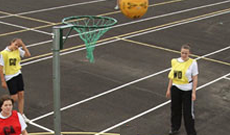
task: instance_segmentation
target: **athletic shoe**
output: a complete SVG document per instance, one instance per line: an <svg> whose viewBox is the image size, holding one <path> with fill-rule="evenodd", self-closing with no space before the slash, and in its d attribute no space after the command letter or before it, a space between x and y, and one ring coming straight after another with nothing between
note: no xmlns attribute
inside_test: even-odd
<svg viewBox="0 0 230 135"><path fill-rule="evenodd" d="M114 9L117 10L119 9L119 6L117 4Z"/></svg>
<svg viewBox="0 0 230 135"><path fill-rule="evenodd" d="M25 122L27 123L31 122L30 121L25 115L24 113L22 116Z"/></svg>
<svg viewBox="0 0 230 135"><path fill-rule="evenodd" d="M177 130L170 130L169 133L169 135L176 135L180 132Z"/></svg>

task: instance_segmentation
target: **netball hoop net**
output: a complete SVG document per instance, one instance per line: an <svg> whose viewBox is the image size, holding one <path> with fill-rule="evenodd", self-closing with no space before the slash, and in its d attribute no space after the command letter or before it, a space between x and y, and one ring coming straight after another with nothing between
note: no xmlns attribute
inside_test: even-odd
<svg viewBox="0 0 230 135"><path fill-rule="evenodd" d="M85 16L73 16L64 18L62 21L64 24L71 25L73 26L71 30L73 29L78 32L80 37L84 42L86 46L87 54L86 58L92 63L93 61L94 63L94 57L93 53L95 46L96 43L102 35L108 31L111 27L117 23L117 20L113 18L109 17L97 16L83 15Z"/></svg>
<svg viewBox="0 0 230 135"><path fill-rule="evenodd" d="M103 34L108 31L111 27L117 23L117 20L113 18L109 17L95 16L83 15L85 16L73 16L65 18L61 21L66 25L62 26L54 26L53 29L53 44L52 48L53 58L53 91L54 113L54 134L57 135L61 135L61 119L60 104L61 100L60 95L60 64L60 50L63 49L64 42L67 40L69 35L73 29L78 32L81 39L85 42L87 53L87 58L91 63L94 62L93 49L94 51L95 45L96 43ZM69 33L68 31L64 39L63 35L63 30L65 29L69 29Z"/></svg>

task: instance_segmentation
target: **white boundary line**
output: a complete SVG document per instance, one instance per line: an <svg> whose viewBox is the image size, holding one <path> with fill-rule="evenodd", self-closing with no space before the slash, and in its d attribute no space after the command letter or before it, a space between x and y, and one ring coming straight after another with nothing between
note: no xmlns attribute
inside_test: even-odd
<svg viewBox="0 0 230 135"><path fill-rule="evenodd" d="M179 14L182 13L183 13L195 10L204 8L209 7L210 7L223 4L230 2L230 0L225 1L206 5L192 8L183 10L177 11L170 13L165 14L151 17L147 18L134 21L127 23L125 23L117 25L111 27L109 28L114 28L124 26L133 24L137 23L151 20L160 18L165 17L166 17ZM28 28L21 26L17 26L18 27L24 29L28 29L36 32L43 33L47 35L53 35L53 33L50 33L42 31L36 30L32 28ZM27 47L32 47L37 45L41 45L43 43L48 43L53 41L51 40L46 40L48 41L43 41L38 43L30 44L32 45L27 45ZM73 34L75 35L70 35L69 38L75 37L80 35L78 34ZM13 26L15 25L11 24ZM1 20L1 16L0 18ZM2 23L4 23L3 21ZM15 26L16 28L16 24Z"/></svg>
<svg viewBox="0 0 230 135"><path fill-rule="evenodd" d="M9 17L14 17L16 16L29 14L33 13L37 13L47 11L59 9L64 8L75 6L82 5L90 4L100 2L107 1L105 0L96 0L94 1L84 2L80 3L72 4L64 6L55 7L51 8L43 9L31 11L19 13L18 14L14 14L2 16L0 16L0 20L1 19ZM27 30L29 30L40 33L51 36L54 34L52 33L51 33L39 30L32 28L30 28L22 26L9 23L1 21L0 22L0 23L6 25L19 28Z"/></svg>
<svg viewBox="0 0 230 135"><path fill-rule="evenodd" d="M14 27L23 29L32 31L44 34L49 35L49 36L53 34L52 33L44 32L46 31L37 30L35 29L22 26L9 23L1 21L0 22L0 23L6 25Z"/></svg>
<svg viewBox="0 0 230 135"><path fill-rule="evenodd" d="M184 24L192 23L193 22L197 22L198 21L207 19L212 18L214 17L223 15L228 14L230 13L230 11L224 11L226 12L222 12L215 14L211 15L198 18L199 19L194 19L187 21L185 21L171 25L163 27L148 31L141 33L140 34L142 35L150 33L155 31L162 30L173 27L178 26ZM124 38L131 38L137 36L135 35L131 35L126 37Z"/></svg>
<svg viewBox="0 0 230 135"><path fill-rule="evenodd" d="M33 122L30 122L28 123L34 126L38 127L44 130L49 132L54 133L54 131L43 126L37 124Z"/></svg>
<svg viewBox="0 0 230 135"><path fill-rule="evenodd" d="M190 23L206 19L212 18L218 16L224 15L225 14L229 14L230 12L230 11L226 11L228 12L223 12L216 14L208 16L203 17L196 19L182 22L167 26L159 28L144 32L136 34L135 34L125 37L122 38L124 39L130 38L146 34L153 32L154 32L177 26ZM45 60L52 58L52 56L47 56L49 57L46 57L39 59L31 61L24 63L20 64L23 66L39 62ZM105 42L94 45L97 46L95 47L100 46L111 43L122 40L120 39L115 39L113 40L112 40ZM86 49L85 47L78 49L69 51L67 52L61 53L61 55L64 55L79 51ZM226 50L230 48L230 46L227 47L220 50L221 51ZM205 57L207 56L202 56ZM213 53L215 53L214 51Z"/></svg>
<svg viewBox="0 0 230 135"><path fill-rule="evenodd" d="M100 2L107 1L105 0L97 0L93 1L85 2L73 4L62 6L55 7L42 9L30 11L18 13L16 14L8 15L0 16L0 19L8 17L16 16L21 15L26 15L34 13L38 13L41 12L54 10L64 8L76 6L90 4Z"/></svg>
<svg viewBox="0 0 230 135"><path fill-rule="evenodd" d="M108 94L116 91L128 86L144 80L158 75L168 71L171 69L169 68L166 69L153 74L147 76L136 80L130 82L119 86L109 90L107 90L104 92L99 94L86 99L80 101L73 104L71 104L67 106L61 108L61 111L63 111L75 106L89 101L97 98ZM54 113L53 111L51 112L46 114L31 120L33 122L49 116L53 114Z"/></svg>
<svg viewBox="0 0 230 135"><path fill-rule="evenodd" d="M128 119L117 124L102 131L98 133L99 135L103 133L107 132L120 126L127 123L140 117L145 115L158 109L170 103L172 101L170 100L167 101L161 104L150 109L139 114ZM214 83L224 78L229 75L230 75L230 73L227 74L214 80L207 83L203 85L198 87L197 90L197 91Z"/></svg>
<svg viewBox="0 0 230 135"><path fill-rule="evenodd" d="M195 10L204 8L209 7L210 7L223 4L230 2L230 0L225 1L221 2L205 5L206 6L201 6L188 9L177 11L170 13L165 14L151 17L147 18L134 21L130 22L117 25L111 27L111 28L115 28L124 26L133 24L142 22L151 20L156 19L157 19L170 16L175 15L182 13L183 13ZM42 43L36 43L34 44L28 45L28 47L37 46L35 45L39 45ZM78 34L74 34L76 35L70 35L69 38L75 37L80 35ZM52 42L52 40L47 40L49 41L44 41L42 42L48 43Z"/></svg>
<svg viewBox="0 0 230 135"><path fill-rule="evenodd" d="M110 28L114 28L124 26L133 24L137 23L151 20L156 19L157 19L170 16L172 15L176 15L178 14L187 12L195 10L204 8L213 6L223 4L230 2L230 0L225 1L221 2L220 2L207 5L203 6L196 7L188 9L177 11L170 13L165 14L151 17L147 18L134 21L127 23L125 23L113 26ZM38 43L30 44L32 45L27 45L28 49L30 47L32 47L43 44L44 43L50 43L53 41L51 40L46 40L48 41L43 41ZM75 35L70 35L69 38L75 37L80 35L78 34L73 34Z"/></svg>
<svg viewBox="0 0 230 135"><path fill-rule="evenodd" d="M230 78L226 76L227 77L223 78L230 81Z"/></svg>
<svg viewBox="0 0 230 135"><path fill-rule="evenodd" d="M154 73L150 75L144 77L130 82L119 86L112 89L111 89L99 94L86 99L69 105L61 108L61 111L63 111L70 108L75 106L89 101L97 98L108 94L123 88L136 83L147 79L158 75L166 72L170 70L172 68L169 68L165 69L156 73ZM225 48L224 48L208 54L202 56L197 58L197 60L203 58L220 52L230 48L230 46ZM53 114L55 112L51 111L53 112L50 112L46 114L40 116L31 120L33 122L49 116ZM82 50L83 48L79 49L77 50ZM50 57L52 57L51 55Z"/></svg>
<svg viewBox="0 0 230 135"><path fill-rule="evenodd" d="M181 10L182 11L177 11L170 13L165 14L156 16L143 19L142 19L135 21L134 21L127 23L116 25L110 28L114 28L123 26L137 23L151 20L160 18L164 17L168 17L169 16L178 14L186 12L191 11L198 9L199 9L212 6L218 5L230 2L230 0L222 2L221 2L207 5L193 8L189 9ZM30 47L32 47L48 43L50 43L53 41L51 40L45 40L47 41L43 41L36 43L28 45L27 44L28 49ZM75 35L70 35L69 38L75 37L80 35L78 34L73 34Z"/></svg>
<svg viewBox="0 0 230 135"><path fill-rule="evenodd" d="M61 111L65 110L72 107L80 104L91 100L107 94L115 91L119 89L130 85L135 83L146 79L150 77L155 76L161 73L163 73L169 70L170 70L170 68L165 70L164 70L154 74L148 76L137 80L131 82L120 86L110 90L107 92L102 93L97 95L81 101L74 104L72 104L68 106L61 108ZM30 121L34 122L35 121L51 115L54 113L52 112L49 113L44 115L43 115L32 120ZM188 22L184 22L181 24L180 22L180 25L190 23L190 21ZM152 32L160 30L161 30L163 29L159 29L150 31ZM61 55L67 54L73 52L72 50L71 52L64 53ZM213 16L209 17L205 17L205 19L213 17L214 17L216 16ZM134 34L137 36L142 35L140 34ZM113 40L112 42L118 41L118 38L117 40ZM80 48L82 49L78 49L78 50L82 50L85 48ZM107 42L105 43L101 43L104 44L109 43ZM48 57L51 58L52 58L52 56ZM145 33L147 32L143 33L143 34L147 34ZM222 49L220 50L224 50L226 49ZM221 51L217 51L215 52L219 52ZM200 18L198 21L201 20ZM208 56L208 55L209 54L205 55ZM210 53L213 54L215 53ZM111 42L110 40L109 42ZM75 49L74 51L76 51ZM202 57L204 57L203 55Z"/></svg>
<svg viewBox="0 0 230 135"><path fill-rule="evenodd" d="M161 72L163 73L169 70L170 69L166 69L166 70L161 71L157 73L145 77L131 82L120 86L110 90L110 92L102 93L93 97L83 100L79 102L66 107L62 108L62 110L65 110L72 107L77 105L91 100L104 95L110 93L119 89L130 85L135 83L146 79L147 78L160 74ZM36 124L32 122L39 119L33 119L31 123L31 124L41 128L50 132L54 132L53 131L37 124ZM162 106L160 105L156 107L153 107L156 109ZM159 29L157 30L153 30L156 31L161 30L163 29ZM141 34L137 35L136 33L136 36L138 36ZM107 132L105 131L109 129L107 129L103 131ZM181 24L185 24L187 23L183 23ZM129 38L131 37L127 37L125 38ZM216 16L211 16L214 17ZM186 22L189 23L191 22ZM173 27L175 26L170 26ZM119 40L114 40L117 41ZM43 41L46 42L48 41ZM161 104L164 105L166 104ZM209 16L208 18L210 18ZM197 21L196 19L195 21ZM181 25L180 23L179 25ZM166 29L165 27L164 29ZM152 30L151 32L153 32ZM145 32L144 34L146 34ZM217 52L219 52L218 50ZM133 35L132 36L133 38Z"/></svg>

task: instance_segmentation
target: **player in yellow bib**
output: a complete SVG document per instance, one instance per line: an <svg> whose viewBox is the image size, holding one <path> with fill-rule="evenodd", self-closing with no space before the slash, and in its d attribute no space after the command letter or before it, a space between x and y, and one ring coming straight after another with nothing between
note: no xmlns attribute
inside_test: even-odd
<svg viewBox="0 0 230 135"><path fill-rule="evenodd" d="M20 63L21 61L21 57L27 57L31 56L30 52L29 51L21 39L17 38L11 41L9 46L6 47L0 54L0 71L1 83L3 88L6 89L8 88L10 94L12 99L15 101L18 101L18 109L19 111L22 115L26 122L28 122L28 120L24 114L24 85L23 78L21 72L21 67Z"/></svg>
<svg viewBox="0 0 230 135"><path fill-rule="evenodd" d="M196 60L193 59L189 57L190 53L190 49L191 50L189 45L183 45L181 48L181 56L180 58L172 59L171 61L171 65L172 67L170 72L168 76L169 80L168 88L167 89L166 96L167 98L171 98L171 129L169 133L169 135L173 135L178 134L181 124L182 115L183 113L184 122L187 135L196 135L195 125L194 106L193 102L196 100L196 91L198 79L198 66Z"/></svg>
<svg viewBox="0 0 230 135"><path fill-rule="evenodd" d="M184 61L180 61L177 59L172 59L171 63L172 67L172 69L169 74L169 78L172 79L173 83L178 85L187 84L189 83L188 77L186 76L186 72L187 72L189 67L190 67L194 60L190 58L187 59L189 60Z"/></svg>

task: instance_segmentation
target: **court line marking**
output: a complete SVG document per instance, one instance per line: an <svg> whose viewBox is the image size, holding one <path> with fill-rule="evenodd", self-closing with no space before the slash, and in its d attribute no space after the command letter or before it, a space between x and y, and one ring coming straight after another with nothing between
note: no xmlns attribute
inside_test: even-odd
<svg viewBox="0 0 230 135"><path fill-rule="evenodd" d="M28 20L32 20L32 21L44 23L49 24L55 24L55 23L43 20L35 18L24 16L22 16L10 13L4 11L0 11L1 14L4 14L9 15L13 17L16 17Z"/></svg>
<svg viewBox="0 0 230 135"><path fill-rule="evenodd" d="M50 112L50 113L40 116L30 121L32 121L32 122L43 118L53 114L53 112ZM72 107L74 105L72 104L68 106L61 109L61 110L66 109L68 109L68 107ZM121 85L123 86L121 87L122 86L116 87L117 88L129 86L126 84L125 85ZM136 83L138 81L136 80L134 81L130 82L132 83ZM102 96L103 93L102 93L98 95L95 96ZM92 98L88 98L88 100L92 100L94 98L90 97ZM80 105L82 101L76 103L74 104L79 104L80 102ZM209 55L208 53L207 55L201 56L204 57L205 57ZM135 35L137 35L137 36L142 34L139 33ZM163 72L165 72L170 70L170 67L167 71L167 68L166 71ZM140 79L143 80L145 79L143 78L147 78L145 77ZM85 48L82 48L78 50L82 50ZM151 32L157 31L155 30L153 31L152 29ZM118 39L116 40L115 41L120 41ZM70 53L72 52L67 52L67 54ZM114 88L114 89L111 90L117 90L115 88ZM87 99L83 100L86 101L87 101ZM163 29L159 29L157 30L161 30ZM105 44L105 43L101 43L104 44ZM220 51L215 51L218 52ZM210 53L213 54L215 53ZM50 57L52 58L51 55ZM157 74L152 74L155 75ZM185 24L187 24L186 22ZM114 39L113 41L114 43ZM110 42L111 42L110 40L109 43ZM107 43L108 43L107 41L106 44ZM150 76L146 76L148 77ZM140 80L139 78L138 80ZM145 33L146 35L146 32Z"/></svg>
<svg viewBox="0 0 230 135"><path fill-rule="evenodd" d="M86 99L80 101L69 105L61 108L60 110L63 111L70 108L75 106L89 101L97 98L108 94L123 88L136 83L147 79L158 75L166 72L170 70L172 68L169 68L165 69L161 71L155 73L144 77L124 84L114 88L101 93ZM53 114L54 113L53 111L48 113L47 113L31 120L33 122L49 116ZM204 57L206 57L220 52L218 49L217 51L204 55L198 58L195 58L198 60ZM222 51L224 50L222 49L221 49Z"/></svg>
<svg viewBox="0 0 230 135"><path fill-rule="evenodd" d="M64 8L75 6L82 5L90 4L99 2L103 2L107 0L95 0L93 1L83 2L81 3L71 4L63 6L54 7L42 9L30 11L23 12L12 15L13 16L22 15L26 15L34 13L38 13L41 12L54 10ZM8 16L0 16L0 19L4 18L11 17L11 15L6 15Z"/></svg>
<svg viewBox="0 0 230 135"><path fill-rule="evenodd" d="M223 4L230 2L230 0L225 1L206 5L205 6L201 6L194 8L193 8L186 10L182 10L182 11L186 12L202 8L213 6ZM0 37L9 35L28 31L30 30L18 30L20 31L15 31L2 34L0 34ZM47 25L40 26L31 28L32 29L39 29L48 27L56 25L63 24L60 22L58 23ZM172 2L178 2L183 0L173 0L175 1L164 2L156 4L151 5L153 6L158 5L168 4ZM110 14L110 13L106 13L98 15L99 16L101 16ZM120 11L118 12L111 12L111 15L113 13L120 13ZM174 13L173 11L172 13Z"/></svg>
<svg viewBox="0 0 230 135"><path fill-rule="evenodd" d="M0 22L1 23L8 25L19 27L26 29L24 30L19 30L22 31L27 31L27 29L30 30L35 31L40 33L49 34L47 35L52 35L52 33L49 33L37 30L33 28L28 28L21 26L11 24L5 23L1 21ZM226 10L228 11L228 9L227 9L223 10L217 11L218 12L216 13L223 12ZM2 34L0 34L0 37L2 37L2 35L9 35L6 33ZM19 32L15 31L15 33L14 32L10 32L10 33L14 33L14 34L17 33ZM147 30L155 28L153 26L152 28L148 28ZM215 14L216 12L211 12L213 13L208 13L211 14ZM195 18L199 18L201 16L196 16ZM207 14L202 15L205 16L209 14ZM146 31L146 30L145 28L144 30L141 31ZM193 19L193 18L189 18L189 19ZM184 21L183 19L182 21ZM175 23L174 21L173 23ZM139 30L138 32L140 32ZM135 33L137 33L136 31Z"/></svg>
<svg viewBox="0 0 230 135"><path fill-rule="evenodd" d="M137 31L132 32L130 33L124 34L120 36L116 36L122 38L121 36L126 36L128 37L125 38L130 38L135 37L135 35L131 35L132 34L141 33L141 34L145 34L145 33L147 34L153 31L157 30L161 30L177 26L184 24L186 24L199 21L202 20L208 19L211 18L222 15L229 14L230 12L230 8L225 9L212 12L206 14L200 15L193 17L189 17L191 18L184 19L177 21L176 21L169 23L153 27L152 27L145 29ZM130 36L128 36L126 35L130 35Z"/></svg>
<svg viewBox="0 0 230 135"><path fill-rule="evenodd" d="M161 47L154 45L146 43L133 40L128 39L120 38L121 40L132 43L139 45L145 46L157 49L166 51L171 52L177 53L179 54L182 52L166 48ZM213 62L220 64L221 64L225 65L230 66L230 63L219 60L214 59L210 58L203 57L205 58L201 58L201 59ZM221 50L223 51L229 49L230 49L230 46L227 47L222 49ZM201 57L201 56L193 54L189 55L195 57Z"/></svg>
<svg viewBox="0 0 230 135"><path fill-rule="evenodd" d="M226 76L227 77L223 78L230 81L230 78Z"/></svg>
<svg viewBox="0 0 230 135"><path fill-rule="evenodd" d="M121 25L116 25L110 28L114 28L118 27L132 24L141 22L150 20L155 19L162 18L160 17L165 17L178 14L186 12L191 11L198 9L205 8L203 7L208 7L216 5L223 4L223 2L219 3L216 3L212 4L199 7L197 7L189 9L177 11L170 13L165 14L156 16L143 19L142 19L128 23L120 24ZM31 47L37 46L43 44L52 42L52 40L46 40L48 41L44 41L37 43L32 44L27 46L28 48ZM80 34L76 34L74 35L70 35L69 38L75 37L79 35ZM230 1L224 1L226 2L230 2ZM1 33L0 36L1 38Z"/></svg>
<svg viewBox="0 0 230 135"><path fill-rule="evenodd" d="M138 33L138 35L139 35L139 34Z"/></svg>
<svg viewBox="0 0 230 135"><path fill-rule="evenodd" d="M25 19L34 21L39 22L40 22L52 25L52 26L57 25L56 23L43 20L35 18L23 16L22 17L23 13L27 13L29 12L25 12L16 14L7 13L9 12L0 11L0 13L5 14L7 14L7 16L0 16L0 19L11 17L16 17ZM105 0L96 0L98 1L86 2L74 4L71 4L71 6L83 5L88 4L99 2L103 1L107 1ZM54 9L63 8L70 7L70 5L66 5L68 6L61 6L56 8L52 8L50 9ZM31 30L29 29L23 28L23 25L22 27L18 27L20 28L28 30ZM46 11L44 8L43 10L39 10L40 11ZM37 10L33 12L34 13L39 13L37 12L36 12ZM12 26L17 26L13 24L12 24ZM32 12L31 10L30 13Z"/></svg>
<svg viewBox="0 0 230 135"><path fill-rule="evenodd" d="M59 23L55 23L47 25L46 25L35 27L28 29L27 29L16 31L6 33L0 34L0 38L1 37L5 36L19 33L28 31L33 30L44 28L56 25L62 24L60 21ZM203 6L198 7L185 10L181 10L185 12L186 12L202 8L207 7L218 5L223 4L230 2L230 0L226 1L216 3L210 4ZM161 2L163 3L159 3L157 4L159 5L163 4L167 4L170 2ZM174 0L176 1L171 1L173 2L177 2L182 0ZM98 16L106 15L107 13L99 15ZM156 3L155 5L154 3L153 6L157 5ZM49 34L52 35L52 33ZM144 21L146 20L141 20ZM173 11L172 13L174 13Z"/></svg>
<svg viewBox="0 0 230 135"><path fill-rule="evenodd" d="M129 122L145 115L158 109L170 103L172 101L170 100L167 101L156 106L143 112L128 119L119 123L104 130L100 132L99 133L99 134L107 132L120 126ZM201 88L205 88L205 87L210 85L224 78L229 75L230 75L230 73L227 74L216 79L202 85L197 88L197 91L203 89Z"/></svg>
<svg viewBox="0 0 230 135"><path fill-rule="evenodd" d="M98 41L98 43L109 40L114 38L118 38L119 40L124 39L125 39L142 35L157 31L162 30L173 27L198 21L211 18L214 17L222 15L229 13L230 13L230 8L228 9L222 10L201 15L194 17L181 20L165 24L156 26L149 28L137 31L124 34L117 36L112 37L104 39ZM73 47L61 50L61 52L68 51L71 53L78 51L84 50L85 49L84 44L82 45ZM47 53L49 54L40 55L26 59L22 60L22 65L24 61L25 62L32 60L35 58L39 58L41 56L49 56L46 58L48 59L53 57L47 55L51 55L51 53ZM38 62L41 60L45 60L45 58L41 58L40 60L35 60L34 62ZM83 48L71 51L69 50L75 49L80 47L84 47ZM116 42L118 40L112 40L107 43ZM98 44L94 46L100 46L104 44L102 44ZM69 54L68 52L66 53L62 53L61 55ZM34 63L33 62L29 62L32 63ZM127 37L122 37L125 36ZM108 42L104 42L106 43ZM134 35L131 35L132 34ZM120 38L122 39L119 39Z"/></svg>
<svg viewBox="0 0 230 135"><path fill-rule="evenodd" d="M14 24L8 23L1 21L0 22L0 23L6 25L15 27L20 28L25 30L22 31L32 31L44 34L51 36L49 35L54 35L51 33L47 32L35 29L22 26ZM15 34L18 32L13 33ZM12 33L14 32L9 32ZM0 37L3 37L1 36L0 36ZM0 34L1 35L3 34Z"/></svg>
<svg viewBox="0 0 230 135"><path fill-rule="evenodd" d="M53 33L51 33L43 31L41 31L36 29L44 28L40 26L37 27L29 28L22 26L17 25L8 23L1 21L0 22L0 23L11 26L23 29L24 30L20 30L6 33L2 34L0 34L0 37L9 35L14 34L15 34L28 31L32 31L45 34L48 35L53 35ZM49 21L45 21L29 17L24 17L20 15L23 15L23 13L18 13L20 14L14 14L6 16L1 16L0 19L13 16L16 17L18 17L31 20L41 22L45 23L43 22L47 22L46 23ZM58 8L64 8L72 6L81 5L89 4L103 1L107 1L105 0L95 0L97 1L85 2L81 3L73 4L66 6L61 6ZM50 25L43 25L48 27L50 26L59 25L57 24L62 24L62 22L58 23L47 23ZM59 9L57 8L48 8L51 9ZM35 10L38 11L46 11L44 10ZM30 14L31 12L35 13L39 13L37 12L35 12L31 11ZM1 13L4 13L2 10Z"/></svg>
<svg viewBox="0 0 230 135"><path fill-rule="evenodd" d="M50 133L54 133L54 131L45 127L35 123L31 121L28 123L30 124L44 130L50 132Z"/></svg>
<svg viewBox="0 0 230 135"><path fill-rule="evenodd" d="M80 134L80 135L84 134L89 135L93 135L98 134L100 133L96 132L61 132L61 134L69 134L70 135L71 134L76 135ZM29 135L45 135L52 134L54 133L46 132L37 132L35 133L29 133ZM102 133L104 134L100 134L100 135L121 135L117 133Z"/></svg>
<svg viewBox="0 0 230 135"><path fill-rule="evenodd" d="M123 26L137 23L142 22L141 20L146 21L159 18L164 17L168 17L166 16L174 15L170 13L166 14L160 15L154 17L150 17L145 19L141 19L136 21L134 21L127 23L117 25L113 27L110 28L113 28L119 27ZM53 41L51 40L45 40L47 41L43 41L36 43L28 45L27 44L27 48L36 46L45 44L50 43ZM157 5L161 5L170 3L175 2L182 1L184 0L175 0L171 1L165 2L155 4L155 6ZM70 35L69 38L75 37L80 35L78 34L73 34L75 35ZM180 12L181 11L178 11L178 15ZM97 15L99 16L103 15L101 14L102 15ZM176 11L175 14L177 14ZM100 42L100 41L101 40L97 41ZM1 38L1 33L0 36ZM77 46L76 48L78 48Z"/></svg>
<svg viewBox="0 0 230 135"><path fill-rule="evenodd" d="M163 73L170 70L172 68L167 68L169 69L166 69L156 73L150 75L136 80L130 82L114 88L105 92L102 93L86 99L79 102L77 102L73 104L61 108L61 111L63 111L70 108L83 103L97 98L105 95L118 90L128 86L144 80L149 78ZM170 99L169 101L163 103L146 111L135 116L111 127L104 130L98 133L102 133L107 132L113 129L118 127L119 126L131 121L142 116L159 108L164 106L169 103L170 103ZM230 73L219 78L207 83L203 85L198 87L197 90L198 90L222 79L230 75ZM45 117L49 116L53 114L53 112L51 112L36 118L30 121L33 122L39 120ZM214 54L214 52L213 53L207 54L196 59L198 60L202 58L203 57ZM219 52L220 51L215 51L215 52Z"/></svg>
<svg viewBox="0 0 230 135"><path fill-rule="evenodd" d="M0 34L0 37L6 36L14 34L16 34L29 31L29 30L24 29L22 30L14 31L6 33ZM38 29L50 27L56 25L61 25L62 23L63 22L59 22L57 23L46 25L44 25L36 27L30 28L32 29L36 29L34 30ZM158 5L168 4L170 2L161 2L163 3L153 4L153 6ZM98 16L102 16L108 14L106 13L97 15ZM183 0L174 0L171 2L176 2L181 1ZM125 23L125 25L133 24L134 22L130 22L132 23ZM141 22L142 18L139 22L139 20L137 21L135 21L135 23ZM122 26L124 25L120 25L118 26ZM52 34L51 32L50 34ZM69 37L71 37L70 35Z"/></svg>
<svg viewBox="0 0 230 135"><path fill-rule="evenodd" d="M154 4L149 5L149 7L151 7L163 5L174 3L178 2L182 2L186 0L170 0L172 1L167 1ZM119 10L118 11L114 11L106 13L104 13L97 16L105 16L117 14L122 12Z"/></svg>
<svg viewBox="0 0 230 135"><path fill-rule="evenodd" d="M180 11L173 12L168 14L165 14L168 16L177 14L186 12L199 9L207 7L214 6L227 3L230 2L230 0L225 1L206 5L197 7L184 10ZM16 31L6 33L0 34L0 37L6 36L8 35L15 34L23 32L30 31L30 29L34 30L48 27L53 26L53 24L48 24L50 25L45 25L37 27L30 28L28 31L27 29ZM154 17L152 18L151 16L150 18L143 19L134 22L136 23L149 20L150 19L155 19ZM161 2L163 3L158 3L159 6L160 5L167 4L170 2ZM182 0L174 0L176 1L171 1L173 2L177 2ZM55 23L55 25L62 24L61 22L59 23ZM135 23L133 22L129 23L126 24L126 25ZM162 17L166 17L164 16L158 16L159 18ZM104 14L101 14L97 16L101 16ZM157 4L153 4L153 6L157 5ZM113 26L115 27L110 27L113 28L118 26ZM121 25L119 26L123 26L125 25ZM52 33L49 34L52 35Z"/></svg>

